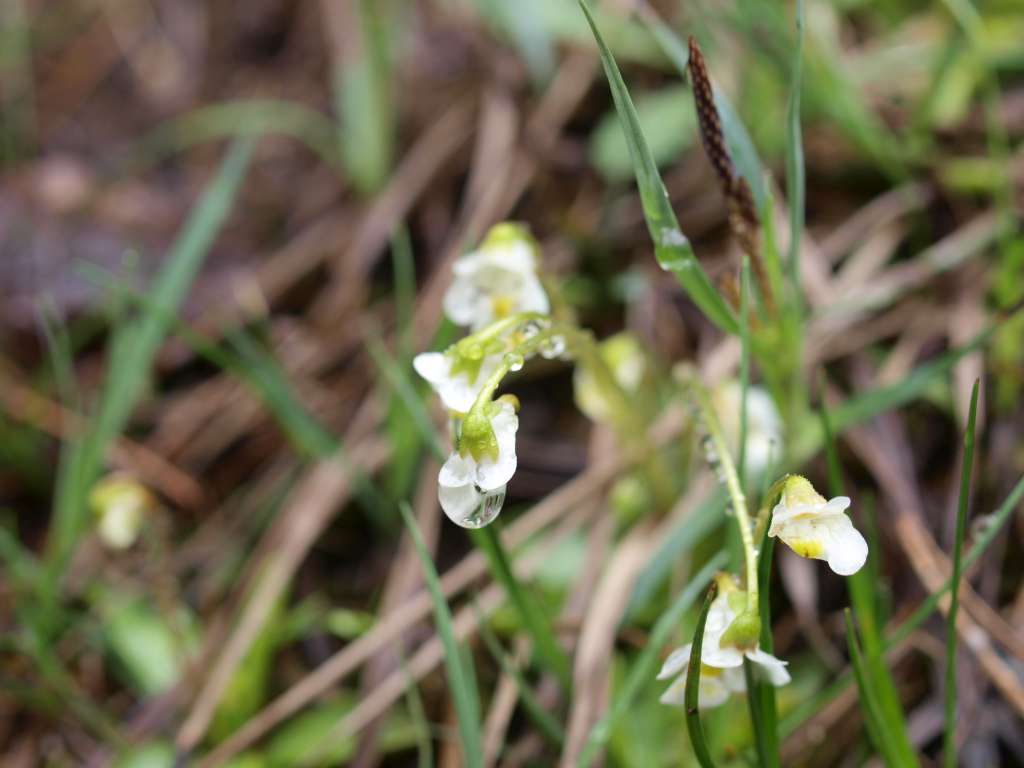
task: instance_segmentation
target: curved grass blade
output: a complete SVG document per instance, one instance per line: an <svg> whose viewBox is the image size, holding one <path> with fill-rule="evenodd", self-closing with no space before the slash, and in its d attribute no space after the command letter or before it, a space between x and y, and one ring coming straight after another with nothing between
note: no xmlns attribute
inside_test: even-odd
<svg viewBox="0 0 1024 768"><path fill-rule="evenodd" d="M595 38L616 109L619 115L632 159L643 210L651 237L654 243L656 259L661 267L673 273L692 300L713 323L726 332L737 333L738 327L735 315L714 286L698 261L688 240L682 233L669 201L668 196L641 129L638 116L615 60L598 30L586 0L578 0Z"/></svg>
<svg viewBox="0 0 1024 768"><path fill-rule="evenodd" d="M489 651L502 668L503 672L513 679L527 715L534 723L547 741L557 747L561 747L565 740L565 733L562 727L538 699L521 672L505 651L481 614L478 615L480 634Z"/></svg>
<svg viewBox="0 0 1024 768"><path fill-rule="evenodd" d="M848 607L844 612L847 640L853 670L858 689L862 712L870 738L882 756L887 766L898 768L917 766L918 762L912 750L908 752L906 746L902 742L906 740L905 726L902 722L894 723L888 716L884 706L877 696L878 692L873 684L873 675L862 653L851 611Z"/></svg>
<svg viewBox="0 0 1024 768"><path fill-rule="evenodd" d="M726 552L720 552L692 578L687 586L654 625L646 645L631 668L622 689L615 697L607 713L592 729L579 761L580 768L585 768L591 764L600 748L608 742L614 725L630 707L642 688L653 679L657 663L657 654L665 644L683 616L697 598L700 592L711 580L715 572L726 565Z"/></svg>
<svg viewBox="0 0 1024 768"><path fill-rule="evenodd" d="M944 765L948 768L956 768L957 761L956 742L957 682L956 678L958 641L956 622L959 605L959 589L962 577L962 553L973 465L977 406L980 382L976 379L972 391L968 422L964 439L964 448L961 475L950 587L950 602L947 620L945 697L944 704L945 718L943 744Z"/></svg>
<svg viewBox="0 0 1024 768"><path fill-rule="evenodd" d="M760 765L764 768L776 768L780 765L777 704L775 687L757 679L748 660L744 659L744 670L747 683L748 701ZM775 539L768 536L771 524L770 512L760 544L758 566L759 613L761 625L759 644L761 649L768 653L773 653L773 637L771 627L770 592L771 572Z"/></svg>
<svg viewBox="0 0 1024 768"><path fill-rule="evenodd" d="M425 580L433 603L436 627L444 648L446 671L455 707L463 754L464 764L470 768L483 768L482 756L480 706L473 673L466 665L470 662L462 652L455 636L451 613L443 595L438 574L407 503L403 502L400 506L401 513L423 567Z"/></svg>
<svg viewBox="0 0 1024 768"><path fill-rule="evenodd" d="M495 580L504 587L522 622L532 639L537 653L547 670L555 674L566 693L571 691L572 679L570 662L554 635L548 618L530 594L525 590L513 571L503 545L496 531L496 524L469 532L474 542L486 557Z"/></svg>
<svg viewBox="0 0 1024 768"><path fill-rule="evenodd" d="M717 585L713 584L709 589L697 623L692 643L684 695L687 727L695 755L702 768L715 768L704 735L699 712L699 687L701 667L701 655L704 631L709 610L717 592Z"/></svg>
<svg viewBox="0 0 1024 768"><path fill-rule="evenodd" d="M790 219L790 238L788 263L793 301L799 305L801 295L799 254L805 219L805 171L800 116L801 106L803 33L804 25L804 0L796 0L796 36L793 59L790 96L787 111L786 171L787 196Z"/></svg>
<svg viewBox="0 0 1024 768"><path fill-rule="evenodd" d="M891 743L903 764L914 766L917 762L908 733L906 718L893 677L885 662L883 642L878 614L874 576L877 554L869 553L869 564L848 578L847 583L851 601L860 629L863 663L863 670L885 722ZM842 496L844 492L837 451L827 407L822 403L821 412L822 429L825 435L825 446L830 496Z"/></svg>
<svg viewBox="0 0 1024 768"><path fill-rule="evenodd" d="M48 600L54 598L62 574L81 531L87 522L86 495L100 470L109 445L124 427L143 391L154 357L170 326L169 317L175 316L230 210L247 169L252 150L252 141L239 140L230 147L215 177L193 209L149 291L155 310L144 312L134 323L121 326L114 334L108 361L108 369L96 415L89 433L79 442L68 448L68 482L59 484L46 554Z"/></svg>

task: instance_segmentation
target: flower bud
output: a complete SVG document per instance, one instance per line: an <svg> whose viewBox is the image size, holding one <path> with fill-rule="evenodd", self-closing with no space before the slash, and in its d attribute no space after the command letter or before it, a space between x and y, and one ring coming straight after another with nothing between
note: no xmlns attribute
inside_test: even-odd
<svg viewBox="0 0 1024 768"><path fill-rule="evenodd" d="M125 475L112 474L98 481L93 487L89 496L89 504L97 518L97 532L102 542L109 548L120 550L130 548L137 539L146 516L155 505L155 500L148 490L133 478Z"/></svg>

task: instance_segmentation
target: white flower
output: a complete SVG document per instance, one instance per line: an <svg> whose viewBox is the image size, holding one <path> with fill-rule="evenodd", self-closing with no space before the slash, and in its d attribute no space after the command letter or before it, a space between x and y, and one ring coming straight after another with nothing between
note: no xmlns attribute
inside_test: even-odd
<svg viewBox="0 0 1024 768"><path fill-rule="evenodd" d="M702 663L698 691L698 707L704 709L720 706L727 701L731 693L743 693L746 689L744 673L741 667L717 668ZM685 706L685 688L688 675L688 665L692 644L688 644L672 652L659 672L658 679L676 678L659 699L661 703L669 705Z"/></svg>
<svg viewBox="0 0 1024 768"><path fill-rule="evenodd" d="M102 543L112 549L127 549L135 543L147 514L154 504L153 498L146 488L128 476L113 474L98 481L90 493L89 502L97 518L97 532Z"/></svg>
<svg viewBox="0 0 1024 768"><path fill-rule="evenodd" d="M528 236L520 227L512 224L499 224L492 229L479 249L458 259L453 267L454 279L443 299L443 308L448 317L457 324L470 327L474 331L484 328L497 319L524 312L536 312L546 314L550 311L550 303L537 274L535 248Z"/></svg>
<svg viewBox="0 0 1024 768"><path fill-rule="evenodd" d="M791 476L786 481L779 501L774 509L769 535L781 538L794 552L803 557L825 560L833 571L840 575L850 575L857 572L866 562L868 545L845 511L850 505L849 497L838 497L827 500L815 491L809 481L799 476Z"/></svg>
<svg viewBox="0 0 1024 768"><path fill-rule="evenodd" d="M747 392L747 422L745 468L747 479L756 479L768 469L771 462L778 462L782 453L782 421L774 402L768 392L758 386L749 386ZM716 387L712 394L712 404L725 433L726 441L733 455L738 457L742 387L737 380L729 380Z"/></svg>
<svg viewBox="0 0 1024 768"><path fill-rule="evenodd" d="M471 421L465 422L459 448L451 454L438 474L439 500L446 515L455 523L465 528L480 528L491 522L500 511L504 498L506 485L516 470L515 436L518 426L518 418L511 403L499 400L486 406L494 412L487 420L495 440L489 450L477 433L466 434Z"/></svg>
<svg viewBox="0 0 1024 768"><path fill-rule="evenodd" d="M482 387L502 362L502 355L486 355L479 362L479 367L459 364L458 352L453 348L445 352L428 352L417 355L413 361L414 369L427 381L438 394L447 409L461 413L468 412L477 398Z"/></svg>
<svg viewBox="0 0 1024 768"><path fill-rule="evenodd" d="M647 368L647 363L642 347L635 337L627 333L620 333L601 342L599 350L601 356L621 388L626 394L633 394L638 390ZM612 418L612 408L604 394L591 368L583 365L577 365L574 374L574 393L577 404L586 415L595 421L606 422Z"/></svg>
<svg viewBox="0 0 1024 768"><path fill-rule="evenodd" d="M758 675L774 686L781 686L790 682L790 676L786 669L786 663L759 648L745 649L721 645L722 637L737 616L729 602L730 594L722 593L712 602L706 621L701 651L701 671L698 705L703 708L718 706L726 701L730 693L740 693L746 690L744 674L742 668L744 657L752 662ZM664 704L683 705L688 661L692 645L688 644L670 654L658 675L659 680L679 675L659 700Z"/></svg>

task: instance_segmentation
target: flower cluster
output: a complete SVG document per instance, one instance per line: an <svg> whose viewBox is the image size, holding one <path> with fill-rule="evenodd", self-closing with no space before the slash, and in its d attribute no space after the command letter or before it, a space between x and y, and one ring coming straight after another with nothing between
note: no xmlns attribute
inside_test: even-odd
<svg viewBox="0 0 1024 768"><path fill-rule="evenodd" d="M443 352L426 352L414 359L414 369L428 381L452 415L455 428L455 447L438 474L439 500L446 515L461 527L478 528L490 523L502 509L506 487L517 467L515 437L518 426L518 402L511 396L492 398L504 374L523 365L523 347L532 352L528 342L542 331L551 305L537 270L537 246L527 232L518 225L503 222L490 230L479 249L460 258L454 266L454 280L443 298L443 310L453 322L468 327L472 333ZM555 343L550 339L541 351L549 351Z"/></svg>
<svg viewBox="0 0 1024 768"><path fill-rule="evenodd" d="M747 690L742 666L745 658L751 662L756 673L772 686L782 686L790 681L786 663L756 646L756 642L738 640L729 636L737 634L732 629L743 612L746 599L745 593L737 589L730 576L720 575L719 580L721 592L711 604L706 621L702 643L698 704L702 708L716 707L724 703L732 693L742 693ZM676 677L659 700L665 704L683 706L687 670L692 644L688 644L670 653L658 675L659 680Z"/></svg>

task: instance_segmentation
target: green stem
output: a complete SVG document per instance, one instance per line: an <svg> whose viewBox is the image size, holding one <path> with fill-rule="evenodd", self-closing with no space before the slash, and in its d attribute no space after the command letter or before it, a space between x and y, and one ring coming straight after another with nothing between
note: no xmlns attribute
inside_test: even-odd
<svg viewBox="0 0 1024 768"><path fill-rule="evenodd" d="M707 392L695 376L691 376L690 384L718 459L740 531L745 556L746 572L747 610L755 614L758 614L758 590L757 553L754 543L752 530L744 493L721 426L712 406Z"/></svg>

